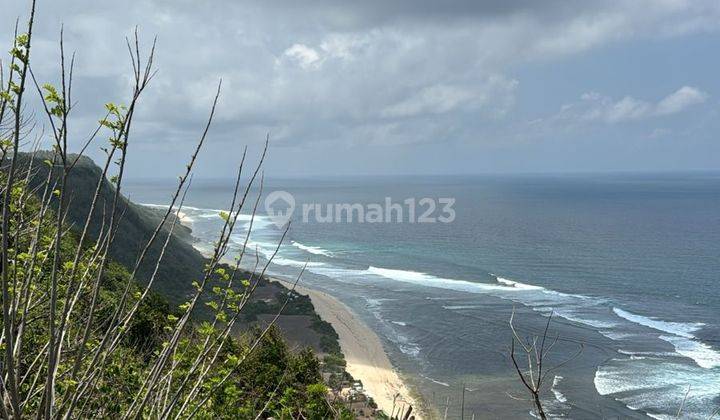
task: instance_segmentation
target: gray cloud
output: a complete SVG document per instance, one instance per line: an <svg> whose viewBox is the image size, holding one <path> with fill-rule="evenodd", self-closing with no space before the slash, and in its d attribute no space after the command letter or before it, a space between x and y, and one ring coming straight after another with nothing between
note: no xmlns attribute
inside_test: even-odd
<svg viewBox="0 0 720 420"><path fill-rule="evenodd" d="M217 80L223 79L223 91L213 137L215 148L239 152L241 143L257 143L270 131L275 147L298 148L314 144L329 144L339 149L357 147L378 148L418 144L476 142L487 129L497 134L486 142L512 135L516 122L512 117L524 82L511 70L532 63L556 60L623 40L670 37L714 31L720 26L720 7L716 1L656 1L634 0L605 2L517 1L434 1L428 0L340 2L330 0L253 2L169 0L113 2L63 1L40 3L35 53L37 73L52 81L60 21L65 24L68 45L78 51L77 92L79 122L75 128L78 133L89 130L101 112L103 102L127 100L129 66L123 38L138 24L147 46L152 35L158 34L157 76L142 103L135 136L138 150L156 153L161 144L182 147L194 139L207 113ZM594 99L605 121L673 114L699 101L702 91L687 87L655 104L628 98L616 102L604 97ZM23 1L2 4L4 28L13 16L25 14Z"/></svg>
<svg viewBox="0 0 720 420"><path fill-rule="evenodd" d="M705 102L709 95L695 87L684 86L664 97L656 103L644 100L637 99L631 96L626 96L619 100L614 100L610 97L594 92L583 94L580 102L564 105L559 114L553 118L557 120L569 120L573 122L592 122L599 121L611 124L657 117L679 113L693 106Z"/></svg>

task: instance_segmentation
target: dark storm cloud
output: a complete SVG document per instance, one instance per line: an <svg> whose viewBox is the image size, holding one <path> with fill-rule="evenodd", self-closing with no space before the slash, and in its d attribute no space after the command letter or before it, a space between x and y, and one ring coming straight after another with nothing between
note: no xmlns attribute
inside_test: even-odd
<svg viewBox="0 0 720 420"><path fill-rule="evenodd" d="M429 0L412 0L390 1L377 0L342 2L330 0L317 0L301 1L284 0L268 2L267 5L279 14L290 11L298 15L311 15L336 30L354 30L385 25L402 21L418 21L444 23L454 20L476 20L491 19L521 14L527 14L546 17L550 20L560 19L564 16L595 10L600 7L600 2L572 2L551 0L545 1L533 1L529 0L511 1L449 0L445 1Z"/></svg>

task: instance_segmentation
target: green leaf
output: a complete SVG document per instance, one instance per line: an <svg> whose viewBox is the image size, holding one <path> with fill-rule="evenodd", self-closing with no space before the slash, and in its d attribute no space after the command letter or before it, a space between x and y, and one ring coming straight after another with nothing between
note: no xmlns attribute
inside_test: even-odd
<svg viewBox="0 0 720 420"><path fill-rule="evenodd" d="M29 44L29 35L25 33L26 34L19 34L16 38L16 44L22 47L27 47Z"/></svg>

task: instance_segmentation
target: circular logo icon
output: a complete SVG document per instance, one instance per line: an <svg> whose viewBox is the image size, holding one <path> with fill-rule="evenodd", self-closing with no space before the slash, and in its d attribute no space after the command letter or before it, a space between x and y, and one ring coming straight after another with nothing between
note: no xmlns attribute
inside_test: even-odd
<svg viewBox="0 0 720 420"><path fill-rule="evenodd" d="M280 228L284 227L291 219L295 208L295 200L291 193L284 191L274 191L267 195L264 202L266 212L271 221Z"/></svg>

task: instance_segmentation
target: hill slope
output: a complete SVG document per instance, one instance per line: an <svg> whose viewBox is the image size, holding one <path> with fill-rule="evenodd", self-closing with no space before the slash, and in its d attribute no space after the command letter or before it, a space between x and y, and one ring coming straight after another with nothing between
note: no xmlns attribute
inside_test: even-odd
<svg viewBox="0 0 720 420"><path fill-rule="evenodd" d="M180 303L190 291L192 282L202 277L202 270L206 259L187 241L174 232L165 254L154 283L154 288L162 293L173 303ZM143 247L147 242L160 221L158 212L133 203L121 195L119 199L118 209L122 216L117 235L110 250L110 257L126 267L133 267ZM102 170L89 158L82 156L71 172L66 186L71 202L66 220L76 229L82 229L89 212L98 181L102 175ZM110 219L109 210L112 205L115 188L107 179L103 179L100 192L89 231L91 238L96 239L103 225L103 216L107 225ZM46 180L51 167L43 162L52 158L51 152L39 152L34 157L29 154L19 154L21 168L27 168L32 163L33 173L30 180L30 188L41 188ZM151 275L166 235L162 235L151 247L138 272L137 281L144 285ZM189 233L188 229L179 225L175 229L182 232L186 237ZM57 180L58 175L54 173L53 182Z"/></svg>
<svg viewBox="0 0 720 420"><path fill-rule="evenodd" d="M194 289L193 282L201 279L207 259L192 246L192 238L190 229L177 223L153 284L153 289L169 301L173 307L184 302ZM307 296L296 294L276 322L292 346L309 346L322 353L338 356L340 352L336 334L332 326L319 318ZM120 195L118 207L122 217L116 237L110 251L110 258L125 267L130 268L134 266L140 253L161 220L161 212L156 209L141 206ZM71 172L66 187L71 201L67 215L67 222L76 230L82 229L89 212L98 181L102 176L102 170L89 157L81 157ZM262 281L244 311L243 326L266 325L281 307L288 289L276 282ZM52 152L43 151L32 155L24 153L18 155L20 168L32 168L29 187L41 192L47 179L50 168L44 161L52 158ZM111 215L105 214L111 208L115 191L115 186L103 177L100 192L89 231L91 238L95 240L103 227L103 216L108 224ZM146 284L152 273L166 235L161 235L149 250L135 280L141 284ZM204 304L196 309L195 318L203 318L209 314ZM58 174L54 173L51 183L57 181Z"/></svg>

